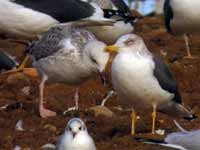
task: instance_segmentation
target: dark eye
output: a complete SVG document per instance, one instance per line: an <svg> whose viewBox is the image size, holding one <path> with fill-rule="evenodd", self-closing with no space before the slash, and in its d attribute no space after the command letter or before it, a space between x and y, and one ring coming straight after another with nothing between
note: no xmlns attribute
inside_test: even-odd
<svg viewBox="0 0 200 150"><path fill-rule="evenodd" d="M83 128L79 127L79 131L80 130Z"/></svg>
<svg viewBox="0 0 200 150"><path fill-rule="evenodd" d="M72 129L73 128L69 127L69 131L72 131Z"/></svg>
<svg viewBox="0 0 200 150"><path fill-rule="evenodd" d="M126 41L125 42L126 45L130 45L134 44L135 40L131 39L130 39Z"/></svg>

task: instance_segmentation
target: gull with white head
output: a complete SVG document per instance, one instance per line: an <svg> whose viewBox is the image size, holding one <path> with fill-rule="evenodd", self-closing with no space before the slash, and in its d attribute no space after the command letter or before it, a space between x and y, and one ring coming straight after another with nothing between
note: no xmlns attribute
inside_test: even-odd
<svg viewBox="0 0 200 150"><path fill-rule="evenodd" d="M183 105L182 99L177 86L176 82L173 77L165 63L159 58L153 55L147 48L142 38L134 34L125 35L118 39L114 46L109 46L105 49L110 52L117 51L118 53L114 59L112 64L111 71L112 82L115 90L119 94L121 103L124 106L130 108L134 108L134 106L138 106L138 108L145 109L145 107L153 107L153 112L152 129L152 133L156 133L155 132L156 110L160 111L172 116L179 116L189 119L193 119L194 117ZM132 117L132 134L136 133L135 132L135 113L133 110Z"/></svg>
<svg viewBox="0 0 200 150"><path fill-rule="evenodd" d="M88 133L87 128L84 122L79 118L72 118L68 123L64 133L60 138L58 142L57 143L56 150L96 150L95 144L92 138Z"/></svg>

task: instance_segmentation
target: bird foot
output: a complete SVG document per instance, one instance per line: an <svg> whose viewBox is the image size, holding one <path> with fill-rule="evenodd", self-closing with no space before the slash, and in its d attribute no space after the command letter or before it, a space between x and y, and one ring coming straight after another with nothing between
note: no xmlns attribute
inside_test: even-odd
<svg viewBox="0 0 200 150"><path fill-rule="evenodd" d="M51 117L56 116L56 112L50 110L43 107L41 107L40 110L40 116L43 118Z"/></svg>
<svg viewBox="0 0 200 150"><path fill-rule="evenodd" d="M187 56L182 57L185 59L196 59L200 58L195 56L189 55Z"/></svg>

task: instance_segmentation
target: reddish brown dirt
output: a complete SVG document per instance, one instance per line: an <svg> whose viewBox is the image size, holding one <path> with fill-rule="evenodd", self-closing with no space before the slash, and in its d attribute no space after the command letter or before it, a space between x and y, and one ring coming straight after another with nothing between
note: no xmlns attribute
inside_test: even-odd
<svg viewBox="0 0 200 150"><path fill-rule="evenodd" d="M0 107L9 104L10 106L6 109L1 110L0 115L0 150L11 150L17 145L21 146L23 149L40 150L41 146L47 143L55 143L59 135L63 132L67 122L71 117L78 116L82 118L86 122L89 132L94 138L98 150L107 150L111 149L120 150L160 150L161 146L156 146L139 143L130 134L130 112L118 111L115 107L119 105L117 100L117 96L113 96L105 105L116 113L113 118L107 118L103 116L95 117L93 113L86 111L86 109L101 103L101 101L108 91L110 90L111 86L103 87L98 78L96 78L82 85L80 89L80 111L68 113L62 116L59 112L63 111L67 108L74 105L73 96L74 88L63 84L49 84L46 86L45 93L46 106L58 112L58 115L58 116L46 119L43 119L39 117L37 109L38 97L38 87L39 79L33 79L20 73L18 74L9 76L5 75L0 75ZM161 56L165 59L177 80L185 105L192 108L198 117L200 117L200 113L199 109L200 103L200 95L199 93L200 89L200 37L194 36L190 38L190 46L193 54L199 58L195 59L184 59L186 52L183 38L169 35L165 30L163 23L163 19L160 17L148 17L138 22L135 32L143 37L148 47L152 52ZM140 110L139 114L141 118L137 123L137 133L150 137L149 133L151 130L151 110ZM10 42L6 39L0 41L0 47L21 60L23 56L23 45ZM172 118L158 112L158 118L156 126L157 129L165 129L166 133L167 134L178 130L173 123ZM196 119L195 121L189 122L178 119L179 123L185 128L191 130L200 128L200 120ZM25 131L21 132L15 130L15 125L20 118L24 124ZM22 89L29 87L30 89L29 93L25 94ZM109 68L108 66L107 75L109 81ZM156 135L155 138L162 138L164 137ZM165 52L167 56L161 55ZM162 148L162 150L167 150L167 148Z"/></svg>

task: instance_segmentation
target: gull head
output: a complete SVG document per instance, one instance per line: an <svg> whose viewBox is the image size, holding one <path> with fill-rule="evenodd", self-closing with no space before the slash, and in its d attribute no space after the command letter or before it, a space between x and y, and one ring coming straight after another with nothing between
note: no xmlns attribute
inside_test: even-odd
<svg viewBox="0 0 200 150"><path fill-rule="evenodd" d="M145 48L146 50L146 47L142 38L139 36L135 34L126 34L128 35L124 35L119 38L114 45L107 46L105 49L106 52L118 52L126 50L130 50L139 51Z"/></svg>
<svg viewBox="0 0 200 150"><path fill-rule="evenodd" d="M89 42L85 45L84 50L85 55L84 56L85 62L92 68L94 72L102 73L105 69L109 59L109 53L104 51L104 49L106 46L106 44L102 42L95 40L93 40Z"/></svg>
<svg viewBox="0 0 200 150"><path fill-rule="evenodd" d="M73 139L79 134L82 132L87 132L87 130L86 126L82 120L78 118L73 118L68 122L67 127L66 129L68 133L70 133L73 138Z"/></svg>

